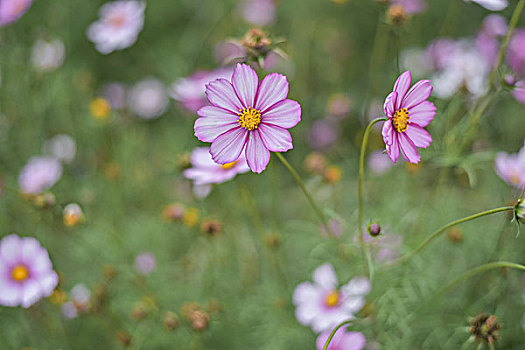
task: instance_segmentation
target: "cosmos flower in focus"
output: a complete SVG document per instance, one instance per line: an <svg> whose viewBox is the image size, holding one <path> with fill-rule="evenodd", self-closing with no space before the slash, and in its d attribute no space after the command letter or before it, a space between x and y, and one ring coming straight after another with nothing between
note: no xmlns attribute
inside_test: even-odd
<svg viewBox="0 0 525 350"><path fill-rule="evenodd" d="M146 79L138 83L129 91L128 98L128 103L132 111L138 116L144 119L153 119L162 115L166 110L168 103L168 99L164 85L159 81L155 79Z"/></svg>
<svg viewBox="0 0 525 350"><path fill-rule="evenodd" d="M143 275L149 275L152 273L156 266L156 259L154 254L150 252L143 252L136 257L135 262L135 267L138 272Z"/></svg>
<svg viewBox="0 0 525 350"><path fill-rule="evenodd" d="M32 3L32 0L2 0L0 3L0 27L5 26L12 23L16 21L28 10Z"/></svg>
<svg viewBox="0 0 525 350"><path fill-rule="evenodd" d="M182 107L190 112L195 113L202 107L208 105L208 101L206 97L206 85L212 81L222 78L231 79L233 68L227 67L209 71L199 71L188 77L179 79L172 84L169 93L172 98L180 103Z"/></svg>
<svg viewBox="0 0 525 350"><path fill-rule="evenodd" d="M210 152L214 161L222 165L235 162L244 151L249 168L254 172L261 173L266 167L270 158L270 152L285 152L293 148L292 139L288 129L296 125L301 120L301 106L296 102L286 98L288 94L288 83L286 77L277 73L267 75L260 84L256 73L250 66L243 64L238 64L235 69L230 82L225 79L219 79L209 83L206 87L207 98L212 105L203 107L197 112L200 117L196 120L194 128L196 137L203 142L211 142Z"/></svg>
<svg viewBox="0 0 525 350"><path fill-rule="evenodd" d="M384 123L382 133L388 155L393 162L396 162L401 152L406 159L411 163L418 163L421 158L416 148L427 148L433 140L430 134L424 129L433 119L436 112L436 108L434 104L427 100L430 96L432 91L432 87L429 80L422 80L418 82L409 90L411 82L411 76L410 71L405 71L397 80L394 85L393 92L388 95L384 104L384 112L389 119Z"/></svg>
<svg viewBox="0 0 525 350"><path fill-rule="evenodd" d="M23 193L30 194L38 194L52 187L60 178L62 174L62 167L60 163L56 158L50 157L32 157L23 168L18 178L19 185Z"/></svg>
<svg viewBox="0 0 525 350"><path fill-rule="evenodd" d="M495 160L495 169L498 176L504 180L508 184L517 188L523 188L525 185L525 146L516 154L508 154L504 152L498 153Z"/></svg>
<svg viewBox="0 0 525 350"><path fill-rule="evenodd" d="M65 53L65 47L63 42L57 39L49 41L39 40L34 44L32 51L31 60L33 66L39 71L44 72L48 71L52 71L60 67L64 61Z"/></svg>
<svg viewBox="0 0 525 350"><path fill-rule="evenodd" d="M0 305L13 307L20 306L28 308L39 300L44 297L50 296L58 283L58 275L54 270L47 251L35 238L29 237L20 237L14 234L2 238L0 242Z"/></svg>
<svg viewBox="0 0 525 350"><path fill-rule="evenodd" d="M366 340L365 336L361 332L356 332L348 331L343 327L337 331L331 341L329 346L328 346L327 350L361 350L365 348ZM330 335L331 331L326 331L319 335L316 341L316 346L317 350L323 350L326 343Z"/></svg>
<svg viewBox="0 0 525 350"><path fill-rule="evenodd" d="M296 307L296 317L299 322L306 326L310 326L316 332L320 332L329 331L338 324L343 321L349 320L354 318L354 314L362 308L365 302L364 296L369 292L371 287L368 279L364 277L358 277L354 278L348 283L340 288L337 287L338 282L334 269L329 263L325 263L316 269L313 274L313 283L308 282L304 282L298 285L295 290L293 296L293 302Z"/></svg>
<svg viewBox="0 0 525 350"><path fill-rule="evenodd" d="M276 7L274 0L243 0L240 5L240 11L243 18L248 22L255 25L259 26L263 26L268 24L272 22L275 17L275 13Z"/></svg>
<svg viewBox="0 0 525 350"><path fill-rule="evenodd" d="M230 180L240 173L244 173L250 170L243 155L242 155L234 162L221 165L214 162L208 148L206 147L200 147L193 150L190 159L192 167L184 171L184 176L189 179L193 180L195 185L200 186L200 185L215 184L221 183Z"/></svg>
<svg viewBox="0 0 525 350"><path fill-rule="evenodd" d="M87 31L87 38L94 43L97 50L103 54L108 54L116 50L121 50L129 47L135 43L139 34L143 28L144 18L145 3L141 1L129 0L121 0L104 4L100 9L99 14L99 20L91 24Z"/></svg>
<svg viewBox="0 0 525 350"><path fill-rule="evenodd" d="M470 2L474 2L478 4L491 11L500 11L504 9L508 6L508 0L465 0L463 1Z"/></svg>

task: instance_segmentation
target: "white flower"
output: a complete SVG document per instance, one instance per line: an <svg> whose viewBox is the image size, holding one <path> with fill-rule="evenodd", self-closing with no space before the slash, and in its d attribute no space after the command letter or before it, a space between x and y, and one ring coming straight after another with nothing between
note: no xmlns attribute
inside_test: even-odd
<svg viewBox="0 0 525 350"><path fill-rule="evenodd" d="M45 142L42 148L43 154L49 155L58 159L64 162L68 163L72 162L75 157L76 153L76 144L72 137L68 135L64 134L58 134L53 137Z"/></svg>
<svg viewBox="0 0 525 350"><path fill-rule="evenodd" d="M31 60L32 65L39 71L45 72L46 71L52 71L56 69L61 66L64 60L65 54L65 47L62 41L57 39L49 41L39 40L34 44L32 51Z"/></svg>
<svg viewBox="0 0 525 350"><path fill-rule="evenodd" d="M338 282L334 269L329 263L325 263L316 269L313 274L313 279L314 283L304 282L298 285L295 290L293 296L293 302L296 306L296 317L299 322L304 325L309 326L317 333L329 330L341 322L346 320L350 320L354 318L354 313L358 312L363 306L365 302L364 295L368 294L371 288L369 280L364 277L359 277L353 278L350 282L339 289L337 287Z"/></svg>
<svg viewBox="0 0 525 350"><path fill-rule="evenodd" d="M141 1L129 0L121 0L104 4L100 9L99 13L100 19L90 25L87 31L87 36L90 41L94 42L97 50L104 54L108 54L116 50L120 50L129 47L135 43L144 23L144 17L145 3Z"/></svg>
<svg viewBox="0 0 525 350"><path fill-rule="evenodd" d="M499 11L505 9L508 5L508 0L465 0L463 1L469 2L471 1L477 3L482 6L489 10L494 11Z"/></svg>
<svg viewBox="0 0 525 350"><path fill-rule="evenodd" d="M131 90L128 95L128 103L132 111L141 118L148 119L157 118L165 112L168 103L168 99L165 87L161 82L155 79L146 79L136 84Z"/></svg>

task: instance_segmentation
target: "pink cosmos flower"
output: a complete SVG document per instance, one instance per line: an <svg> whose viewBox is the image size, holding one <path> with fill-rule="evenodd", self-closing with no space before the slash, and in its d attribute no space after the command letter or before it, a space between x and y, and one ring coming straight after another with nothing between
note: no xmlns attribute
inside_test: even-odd
<svg viewBox="0 0 525 350"><path fill-rule="evenodd" d="M247 164L245 157L241 155L238 160L227 164L221 165L214 162L208 148L206 147L200 147L193 150L190 159L192 167L184 171L184 176L189 179L193 180L196 186L221 183L230 180L240 173L244 173L250 170Z"/></svg>
<svg viewBox="0 0 525 350"><path fill-rule="evenodd" d="M525 80L521 80L521 81L516 82L513 89L512 94L517 101L525 105Z"/></svg>
<svg viewBox="0 0 525 350"><path fill-rule="evenodd" d="M435 104L427 100L432 92L432 87L429 80L422 80L418 82L409 90L411 82L411 76L410 71L405 71L396 81L392 92L387 97L384 104L384 112L389 119L384 123L382 133L388 155L394 163L397 161L400 151L407 160L412 163L418 163L421 158L416 147L423 148L427 148L432 141L432 137L424 128L433 120L436 110Z"/></svg>
<svg viewBox="0 0 525 350"><path fill-rule="evenodd" d="M5 26L12 23L16 21L28 10L32 3L32 0L2 0L0 3L0 27Z"/></svg>
<svg viewBox="0 0 525 350"><path fill-rule="evenodd" d="M325 263L316 269L313 274L313 279L314 283L304 282L298 285L295 290L293 296L293 302L296 307L296 317L299 322L306 326L311 326L315 332L322 332L330 330L342 321L353 319L355 313L361 309L365 302L364 296L370 291L370 283L368 279L364 277L358 277L354 278L348 283L339 289L337 287L338 282L334 269L329 263Z"/></svg>
<svg viewBox="0 0 525 350"><path fill-rule="evenodd" d="M366 338L362 333L358 332L354 332L348 331L343 327L336 332L329 345L327 350L360 350L364 349L366 342ZM324 346L330 335L331 331L326 331L318 336L316 342L316 346L317 350L323 350Z"/></svg>
<svg viewBox="0 0 525 350"><path fill-rule="evenodd" d="M121 50L131 46L136 42L138 35L143 28L145 3L141 1L131 0L121 0L104 4L99 10L100 19L89 26L87 33L88 39L94 43L98 51L103 54L108 54L116 50Z"/></svg>
<svg viewBox="0 0 525 350"><path fill-rule="evenodd" d="M4 237L0 242L0 305L9 306L20 306L28 308L42 298L51 295L58 282L58 275L54 270L47 251L35 238L29 237L20 237L13 234Z"/></svg>
<svg viewBox="0 0 525 350"><path fill-rule="evenodd" d="M393 166L392 162L388 158L387 154L384 154L382 150L378 150L371 153L368 159L368 166L373 173L377 175L382 175L389 171Z"/></svg>
<svg viewBox="0 0 525 350"><path fill-rule="evenodd" d="M515 31L510 42L509 42L507 54L507 60L510 66L520 77L525 78L525 28L520 28Z"/></svg>
<svg viewBox="0 0 525 350"><path fill-rule="evenodd" d="M18 178L19 185L23 193L30 194L38 194L51 187L59 180L62 174L62 167L60 163L56 158L50 157L32 157L25 166L21 172Z"/></svg>
<svg viewBox="0 0 525 350"><path fill-rule="evenodd" d="M156 266L156 259L154 254L150 252L143 252L136 257L135 262L135 267L138 272L143 275L150 275L155 268Z"/></svg>
<svg viewBox="0 0 525 350"><path fill-rule="evenodd" d="M190 112L194 113L204 106L208 105L208 101L206 97L206 84L220 78L231 79L233 71L233 68L227 67L209 71L199 71L188 77L179 79L172 84L169 93L172 98L180 103L182 107Z"/></svg>
<svg viewBox="0 0 525 350"><path fill-rule="evenodd" d="M504 152L498 153L495 160L495 169L498 176L502 178L506 183L517 188L523 188L525 185L525 146L516 154L508 154Z"/></svg>
<svg viewBox="0 0 525 350"><path fill-rule="evenodd" d="M276 4L275 6L274 0L245 0L241 3L240 10L242 15L244 19L248 22L258 26L263 26L272 22L275 16Z"/></svg>
<svg viewBox="0 0 525 350"><path fill-rule="evenodd" d="M270 158L270 152L284 152L293 148L292 139L288 129L296 125L301 120L301 108L297 102L286 98L288 93L288 83L286 77L277 73L268 74L260 84L256 73L250 66L243 64L237 64L230 82L225 79L218 79L206 85L206 93L211 106L202 107L197 113L200 117L196 120L194 128L196 137L200 140L206 142L211 142L210 152L214 161L223 165L237 160L244 151L248 165L253 172L260 173L266 168Z"/></svg>

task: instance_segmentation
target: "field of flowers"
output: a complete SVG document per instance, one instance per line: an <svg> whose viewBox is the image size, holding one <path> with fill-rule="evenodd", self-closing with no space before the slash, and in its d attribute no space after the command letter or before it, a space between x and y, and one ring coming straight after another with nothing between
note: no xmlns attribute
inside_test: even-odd
<svg viewBox="0 0 525 350"><path fill-rule="evenodd" d="M0 0L0 350L117 349L265 349L270 350L525 349L525 249L523 231L525 216L525 0L134 0L56 1Z"/></svg>

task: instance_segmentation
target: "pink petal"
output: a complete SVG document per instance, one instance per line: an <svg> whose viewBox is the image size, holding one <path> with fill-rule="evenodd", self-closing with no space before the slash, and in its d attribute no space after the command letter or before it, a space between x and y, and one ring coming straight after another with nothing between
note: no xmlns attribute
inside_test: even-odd
<svg viewBox="0 0 525 350"><path fill-rule="evenodd" d="M16 263L19 258L20 258L21 250L23 244L23 240L18 236L14 234L12 234L2 238L0 242L0 255L3 259L5 261L12 263Z"/></svg>
<svg viewBox="0 0 525 350"><path fill-rule="evenodd" d="M432 92L433 88L431 85L429 80L421 80L414 85L406 95L402 101L402 106L410 110L410 109L428 99Z"/></svg>
<svg viewBox="0 0 525 350"><path fill-rule="evenodd" d="M301 282L295 289L293 295L293 303L297 306L308 302L313 300L317 301L322 295L324 292L310 282Z"/></svg>
<svg viewBox="0 0 525 350"><path fill-rule="evenodd" d="M264 124L270 124L278 126L287 129L292 127L298 124L301 119L301 108L298 102L292 100L286 99L270 107L262 116L262 120Z"/></svg>
<svg viewBox="0 0 525 350"><path fill-rule="evenodd" d="M414 144L417 147L423 148L427 148L430 144L432 142L432 138L430 134L424 129L417 125L413 124L409 125L405 132L405 133L408 137Z"/></svg>
<svg viewBox="0 0 525 350"><path fill-rule="evenodd" d="M260 173L265 169L269 161L270 157L270 152L264 144L258 131L255 130L249 133L246 150L245 154L248 165L253 172Z"/></svg>
<svg viewBox="0 0 525 350"><path fill-rule="evenodd" d="M436 107L432 102L428 101L423 101L423 102L409 109L409 113L410 121L422 127L427 126L433 119L436 113Z"/></svg>
<svg viewBox="0 0 525 350"><path fill-rule="evenodd" d="M283 100L287 97L289 89L289 85L285 76L277 73L273 73L266 76L261 83L258 90L256 105L258 110L264 113L268 108L279 102Z"/></svg>
<svg viewBox="0 0 525 350"><path fill-rule="evenodd" d="M386 98L384 104L384 112L386 116L391 117L394 115L395 109L395 105L394 105L397 98L397 92L394 91L389 94Z"/></svg>
<svg viewBox="0 0 525 350"><path fill-rule="evenodd" d="M285 129L278 127L279 126L268 125L261 123L258 127L258 131L260 135L263 142L267 149L273 152L284 152L289 150L293 148L292 138L289 132Z"/></svg>
<svg viewBox="0 0 525 350"><path fill-rule="evenodd" d="M421 157L418 152L416 147L414 144L408 137L405 133L398 133L398 138L399 144L401 151L406 159L411 163L417 164L420 161Z"/></svg>
<svg viewBox="0 0 525 350"><path fill-rule="evenodd" d="M255 71L249 66L245 64L237 64L237 65L232 76L232 83L235 90L241 102L245 108L254 108L255 104L255 99L257 92L259 82L258 77Z"/></svg>
<svg viewBox="0 0 525 350"><path fill-rule="evenodd" d="M235 114L241 110L243 106L236 94L236 93L231 83L227 80L222 78L213 81L206 85L206 94L208 98L209 102L215 106L220 107L229 111Z"/></svg>
<svg viewBox="0 0 525 350"><path fill-rule="evenodd" d="M397 97L395 100L395 110L397 110L401 108L401 103L405 97L406 94L410 86L411 82L411 75L410 71L405 72L399 76L394 85L393 90L395 92L397 92Z"/></svg>
<svg viewBox="0 0 525 350"><path fill-rule="evenodd" d="M325 263L316 269L313 274L313 281L327 291L331 291L336 289L337 285L337 278L334 270L331 264Z"/></svg>
<svg viewBox="0 0 525 350"><path fill-rule="evenodd" d="M387 145L386 150L387 148L387 153L390 159L391 159L395 164L399 156L399 146L398 133L393 131L392 135L393 135L391 139L392 140L392 144L391 145Z"/></svg>
<svg viewBox="0 0 525 350"><path fill-rule="evenodd" d="M29 279L24 282L21 306L25 308L28 308L44 296L43 295L40 286L36 280Z"/></svg>
<svg viewBox="0 0 525 350"><path fill-rule="evenodd" d="M230 130L222 134L215 139L211 145L210 152L212 158L216 163L223 164L229 163L235 161L240 155L246 143L248 134L247 130L239 126L239 127Z"/></svg>
<svg viewBox="0 0 525 350"><path fill-rule="evenodd" d="M393 141L392 140L392 132L393 128L392 127L392 122L390 118L388 121L387 121L383 124L382 133L383 139L386 145L391 145Z"/></svg>
<svg viewBox="0 0 525 350"><path fill-rule="evenodd" d="M239 126L238 120L238 116L225 109L213 106L204 106L196 113L201 117L196 120L194 125L195 135L200 141L207 142L213 142L218 136L235 127Z"/></svg>

